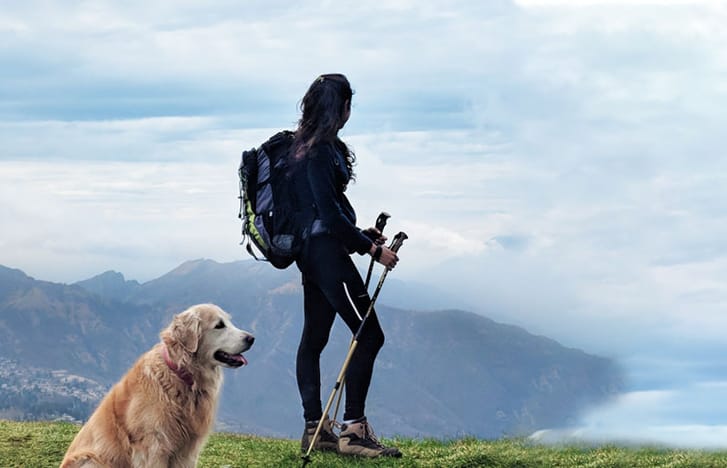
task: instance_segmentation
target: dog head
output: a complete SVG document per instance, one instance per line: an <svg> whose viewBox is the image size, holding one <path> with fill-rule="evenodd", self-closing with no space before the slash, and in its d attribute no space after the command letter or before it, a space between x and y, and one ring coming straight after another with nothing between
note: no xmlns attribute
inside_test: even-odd
<svg viewBox="0 0 727 468"><path fill-rule="evenodd" d="M202 304L193 306L174 317L171 323L160 335L173 361L181 365L194 363L200 365L222 366L236 368L248 363L242 353L250 349L254 341L253 335L234 326L230 319L230 315L214 304Z"/></svg>

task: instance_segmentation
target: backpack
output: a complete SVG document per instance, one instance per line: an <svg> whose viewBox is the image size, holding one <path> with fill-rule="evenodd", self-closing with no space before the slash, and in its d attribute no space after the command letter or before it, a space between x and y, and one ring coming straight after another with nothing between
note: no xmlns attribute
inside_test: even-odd
<svg viewBox="0 0 727 468"><path fill-rule="evenodd" d="M293 180L293 170L288 163L288 154L294 139L294 132L286 130L275 134L257 148L243 151L238 173L240 181L240 209L238 217L242 220L242 245L246 243L246 251L258 261L267 261L279 269L284 269L293 263L300 250L314 216L309 210L305 210L298 206ZM252 251L252 243L264 258L260 258Z"/></svg>

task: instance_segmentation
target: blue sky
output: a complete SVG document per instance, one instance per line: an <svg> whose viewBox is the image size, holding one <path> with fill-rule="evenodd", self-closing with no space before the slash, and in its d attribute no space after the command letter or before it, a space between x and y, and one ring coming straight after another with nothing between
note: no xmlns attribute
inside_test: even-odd
<svg viewBox="0 0 727 468"><path fill-rule="evenodd" d="M727 92L727 6L717 1L622 0L410 1L387 2L189 2L16 2L0 11L0 211L0 264L21 269L38 279L73 282L113 268L140 282L160 276L185 260L204 257L223 262L247 258L238 243L236 170L241 149L253 146L278 129L293 127L298 117L297 104L309 84L319 73L344 72L356 89L351 120L342 134L358 153L358 181L348 191L364 225L383 209L393 214L389 228L410 234L396 274L401 279L433 284L497 320L521 325L569 345L618 358L628 371L631 392L613 407L598 410L583 420L592 426L635 427L628 419L635 403L646 409L639 419L660 428L653 433L665 440L663 427L701 427L715 433L725 430L724 307L727 302L727 160L724 156ZM709 418L686 403L695 397L714 410ZM683 410L658 413L664 401Z"/></svg>

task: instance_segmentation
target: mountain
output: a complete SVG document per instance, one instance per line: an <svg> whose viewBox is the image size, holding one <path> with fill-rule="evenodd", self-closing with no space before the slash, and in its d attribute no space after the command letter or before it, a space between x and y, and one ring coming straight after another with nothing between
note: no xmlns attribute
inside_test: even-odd
<svg viewBox="0 0 727 468"><path fill-rule="evenodd" d="M151 328L158 328L161 322L144 308L129 308L128 304L106 299L89 292L81 287L34 280L18 270L11 270L0 266L0 356L25 365L49 369L63 369L93 378L107 381L118 376L118 370L127 366L137 355L139 350L152 344L157 340L147 332Z"/></svg>
<svg viewBox="0 0 727 468"><path fill-rule="evenodd" d="M0 267L0 375L9 382L0 386L0 415L20 419L51 418L61 416L84 419L103 389L114 383L141 353L158 341L158 334L174 314L195 303L215 302L232 314L234 323L256 335L256 344L246 355L250 365L239 370L226 370L217 429L286 437L299 437L302 415L295 379L294 361L302 326L302 290L296 269L280 271L256 262L217 263L208 259L186 262L160 278L142 284L126 280L120 273L110 272L70 285L38 281L17 270ZM583 410L615 395L622 387L621 372L613 361L565 347L554 341L462 310L446 309L424 312L404 308L408 296L427 297L409 284L397 298L395 309L380 301L376 310L386 335L386 343L377 360L366 412L381 434L446 438L465 435L487 438L510 434L523 434L573 422ZM322 397L327 399L349 345L350 333L338 319L322 359ZM392 282L383 286L391 297L401 283ZM53 403L39 408L39 395Z"/></svg>
<svg viewBox="0 0 727 468"><path fill-rule="evenodd" d="M123 300L133 294L140 288L140 284L136 280L127 281L121 273L113 271L108 271L89 279L75 284L90 292L109 299Z"/></svg>

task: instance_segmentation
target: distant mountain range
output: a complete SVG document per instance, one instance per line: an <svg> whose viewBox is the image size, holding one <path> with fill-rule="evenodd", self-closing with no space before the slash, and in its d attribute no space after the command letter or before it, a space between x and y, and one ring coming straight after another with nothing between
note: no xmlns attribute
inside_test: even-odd
<svg viewBox="0 0 727 468"><path fill-rule="evenodd" d="M125 279L121 273L108 272L71 285L52 283L30 278L21 271L0 266L0 417L23 419L85 419L101 396L141 354L158 340L158 334L174 314L195 303L214 302L231 313L235 324L256 334L256 344L246 355L250 365L239 370L227 370L218 417L218 429L271 436L298 437L302 429L302 415L295 380L294 361L302 326L302 292L296 268L281 271L250 261L221 264L208 259L187 262L161 277L143 284ZM612 360L564 347L553 340L461 310L409 311L404 304L421 304L431 294L416 286L394 281L384 286L388 297L396 297L397 308L388 307L382 299L376 309L386 335L386 343L378 358L367 408L368 416L380 434L445 438L466 435L488 438L529 433L542 428L563 426L575 421L580 412L617 394L623 387L621 372ZM344 357L351 335L339 319L322 358L323 396L327 398Z"/></svg>

